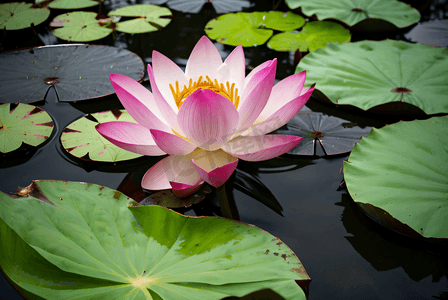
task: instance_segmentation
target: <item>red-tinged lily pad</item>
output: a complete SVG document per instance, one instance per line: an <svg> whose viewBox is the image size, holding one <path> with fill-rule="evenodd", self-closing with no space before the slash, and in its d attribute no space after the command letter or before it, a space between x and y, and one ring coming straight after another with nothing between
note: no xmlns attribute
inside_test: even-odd
<svg viewBox="0 0 448 300"><path fill-rule="evenodd" d="M171 11L167 8L149 4L143 4L139 5L131 5L108 12L108 16L133 17L138 17L135 19L117 23L115 30L131 34L151 32L159 30L167 26L171 22L172 16Z"/></svg>
<svg viewBox="0 0 448 300"><path fill-rule="evenodd" d="M244 47L251 47L263 44L273 35L273 30L286 31L291 31L301 27L306 23L304 18L291 12L285 12L271 11L269 12L235 13L223 15L208 22L205 27L205 31L208 37L216 40L220 43L236 46L241 45Z"/></svg>
<svg viewBox="0 0 448 300"><path fill-rule="evenodd" d="M139 205L157 205L169 208L180 208L182 207L187 208L204 200L206 196L212 192L211 187L207 184L203 184L197 192L189 196L184 198L180 198L175 195L171 190L166 190L154 193L140 202Z"/></svg>
<svg viewBox="0 0 448 300"><path fill-rule="evenodd" d="M53 29L52 32L57 37L64 40L76 42L87 42L101 39L111 34L116 25L115 24L118 20L103 18L98 14L93 12L80 12L76 11L59 15L53 19L50 25Z"/></svg>
<svg viewBox="0 0 448 300"><path fill-rule="evenodd" d="M344 153L351 151L355 144L364 136L368 135L371 130L371 127L362 128L351 122L337 117L328 116L321 113L307 112L300 112L287 123L287 130L278 130L276 133L299 136L304 138L299 145L286 153L296 155L315 155L317 142L321 145L326 155L334 155Z"/></svg>
<svg viewBox="0 0 448 300"><path fill-rule="evenodd" d="M320 48L325 48L330 43L342 43L349 42L351 38L350 31L339 24L333 22L323 21L318 21L314 22L307 22L300 32L296 31L280 33L272 37L267 44L269 48L279 51L296 51L297 49L302 52L313 51Z"/></svg>
<svg viewBox="0 0 448 300"><path fill-rule="evenodd" d="M20 288L45 299L156 299L160 300L187 299L199 299L216 300L231 296L241 297L264 288L271 289L287 300L305 300L306 296L298 284L309 283L310 279L298 258L280 239L252 225L217 217L187 217L160 206L141 206L121 193L103 186L87 183L43 180L33 182L30 187L18 191L17 195L0 194L0 238L2 246L0 250L0 265L7 276Z"/></svg>
<svg viewBox="0 0 448 300"><path fill-rule="evenodd" d="M46 7L41 8L33 7L33 3L17 2L9 3L0 4L0 29L9 30L17 30L27 28L32 25L37 25L43 22L48 18L50 14L50 10Z"/></svg>
<svg viewBox="0 0 448 300"><path fill-rule="evenodd" d="M345 1L323 0L286 0L287 5L292 9L300 7L302 12L308 16L316 15L318 20L335 19L340 21L356 29L366 31L387 31L410 26L420 20L420 13L415 9L404 3L394 0L379 0L375 1L355 0Z"/></svg>
<svg viewBox="0 0 448 300"><path fill-rule="evenodd" d="M355 146L347 162L344 162L344 176L349 193L353 199L368 215L381 224L398 232L417 238L442 239L448 239L448 116L405 122L401 122L386 126L380 129L374 129Z"/></svg>
<svg viewBox="0 0 448 300"><path fill-rule="evenodd" d="M103 122L118 121L135 122L126 110L113 110L111 111L106 111L90 114L75 121L67 126L63 131L60 138L63 147L67 152L76 157L86 161L115 162L130 160L142 156L142 155L131 152L118 147L112 144L99 134L95 128L96 125Z"/></svg>
<svg viewBox="0 0 448 300"><path fill-rule="evenodd" d="M7 103L0 105L0 153L7 153L16 150L24 144L36 147L45 142L50 136L54 127L54 123L51 117L42 109L33 105L23 104L11 104Z"/></svg>
<svg viewBox="0 0 448 300"><path fill-rule="evenodd" d="M434 20L426 22L422 22L417 25L404 35L406 39L415 42L421 43L429 46L442 47L448 47L448 20Z"/></svg>
<svg viewBox="0 0 448 300"><path fill-rule="evenodd" d="M443 48L430 47L420 44L413 44L400 41L387 40L383 41L363 41L354 43L332 44L323 49L319 49L305 56L297 66L296 72L307 70L306 86L316 83L315 95L318 99L341 105L352 105L362 109L380 113L424 113L429 114L448 113L448 89L446 71L448 67L448 52Z"/></svg>
<svg viewBox="0 0 448 300"><path fill-rule="evenodd" d="M108 77L111 72L126 75L136 80L140 80L144 73L144 64L140 57L128 50L107 46L81 45L69 45L47 46L4 53L0 54L0 102L9 103L30 103L43 100L49 88L54 87L57 93L59 101L68 102L91 99L115 93Z"/></svg>

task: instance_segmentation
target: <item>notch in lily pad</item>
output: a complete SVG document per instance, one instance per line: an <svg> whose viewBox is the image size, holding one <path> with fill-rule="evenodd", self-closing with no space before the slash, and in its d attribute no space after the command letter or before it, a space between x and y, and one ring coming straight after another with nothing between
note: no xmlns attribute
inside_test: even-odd
<svg viewBox="0 0 448 300"><path fill-rule="evenodd" d="M50 14L50 10L46 7L37 7L31 3L19 2L14 2L12 3L8 3L0 4L0 29L5 30L18 30L38 25L42 23L48 18Z"/></svg>
<svg viewBox="0 0 448 300"><path fill-rule="evenodd" d="M47 112L45 112L42 108L26 104L13 104L7 103L5 104L0 104L0 154L9 153L20 148L22 146L29 146L36 147L41 145L46 142L53 132L54 122Z"/></svg>
<svg viewBox="0 0 448 300"><path fill-rule="evenodd" d="M269 288L288 300L306 300L305 293L296 282L306 284L311 281L300 261L290 248L279 239L252 225L216 217L187 217L160 206L131 206L136 203L118 191L94 184L76 182L40 180L34 182L39 194L53 204L43 202L31 193L22 197L0 193L0 239L4 247L0 247L0 263L5 274L22 289L46 299L79 298L91 298L108 299L112 297L123 299L177 299L180 294L189 299L207 299L216 300L231 296L241 297L264 288Z"/></svg>
<svg viewBox="0 0 448 300"><path fill-rule="evenodd" d="M47 46L8 52L0 54L0 102L7 103L30 103L43 100L49 88L55 88L59 101L66 102L71 102L101 97L115 93L108 77L110 73L117 73L125 75L137 80L142 80L144 72L144 64L140 57L128 50L107 46L85 45L79 44L75 45L67 45Z"/></svg>
<svg viewBox="0 0 448 300"><path fill-rule="evenodd" d="M236 46L241 45L244 47L254 47L265 43L273 34L273 30L286 31L290 31L302 27L305 23L305 19L302 17L289 11L290 12L269 11L271 12L256 12L248 13L244 12L227 14L218 17L208 22L205 27L205 31L208 37L224 44Z"/></svg>
<svg viewBox="0 0 448 300"><path fill-rule="evenodd" d="M273 36L269 41L267 45L271 49L279 51L294 51L298 50L302 52L306 52L308 51L312 52L317 49L324 48L330 43L342 43L349 42L351 38L350 31L346 29L341 25L334 22L323 21L307 22L300 32L295 31L280 33Z"/></svg>
<svg viewBox="0 0 448 300"><path fill-rule="evenodd" d="M135 17L135 19L125 21L117 23L115 30L122 32L133 34L138 33L145 33L159 30L167 26L171 22L172 16L172 12L167 8L149 4L139 4L135 5L131 5L108 12L108 16L113 17Z"/></svg>
<svg viewBox="0 0 448 300"><path fill-rule="evenodd" d="M350 152L356 143L364 136L368 135L372 127L360 127L355 123L336 117L325 115L321 113L307 112L300 112L288 122L286 130L277 130L276 133L299 136L304 138L300 144L286 153L296 155L316 155L316 146L318 142L321 145L326 155L335 155Z"/></svg>
<svg viewBox="0 0 448 300"><path fill-rule="evenodd" d="M402 2L395 0L384 0L372 1L358 0L344 1L322 0L286 0L286 4L292 9L300 8L303 13L308 16L316 16L318 20L335 19L344 23L356 30L371 32L391 31L407 27L419 21L421 16L417 10Z"/></svg>

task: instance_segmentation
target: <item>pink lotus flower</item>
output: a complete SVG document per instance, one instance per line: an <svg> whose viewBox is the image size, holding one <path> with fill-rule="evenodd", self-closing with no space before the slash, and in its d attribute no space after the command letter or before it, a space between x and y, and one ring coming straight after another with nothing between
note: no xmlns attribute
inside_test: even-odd
<svg viewBox="0 0 448 300"><path fill-rule="evenodd" d="M142 180L142 187L149 190L159 190L170 189L181 198L198 190L204 181L216 187L223 185L234 171L239 159L250 161L260 161L277 157L295 147L302 139L301 137L282 135L264 135L287 123L304 105L311 95L314 88L303 87L307 73L303 72L289 76L274 86L276 59L264 62L245 76L245 61L243 49L239 46L222 62L221 56L210 40L204 36L199 41L194 48L187 63L185 73L173 62L157 51L153 51L153 66L148 65L148 71L152 93L131 78L118 74L110 74L111 81L117 95L124 107L138 123L122 122L108 122L97 125L98 132L115 145L133 152L150 156L170 154L147 171Z"/></svg>

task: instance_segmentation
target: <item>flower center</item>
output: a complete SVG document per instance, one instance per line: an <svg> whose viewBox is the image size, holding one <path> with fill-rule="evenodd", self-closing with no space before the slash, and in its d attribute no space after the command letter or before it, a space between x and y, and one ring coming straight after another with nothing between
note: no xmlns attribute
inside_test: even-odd
<svg viewBox="0 0 448 300"><path fill-rule="evenodd" d="M181 92L178 81L175 82L175 89L172 84L169 84L173 97L178 108L180 107L186 98L198 89L208 89L213 91L227 98L238 108L239 101L240 97L238 95L238 88L235 88L235 83L230 84L228 80L225 84L219 83L216 79L212 80L207 75L203 81L203 76L200 76L197 81L193 81L190 77L188 88L185 84Z"/></svg>

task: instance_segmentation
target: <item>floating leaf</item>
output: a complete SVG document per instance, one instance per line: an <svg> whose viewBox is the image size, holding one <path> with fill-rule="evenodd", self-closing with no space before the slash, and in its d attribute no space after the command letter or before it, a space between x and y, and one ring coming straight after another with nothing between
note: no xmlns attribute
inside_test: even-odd
<svg viewBox="0 0 448 300"><path fill-rule="evenodd" d="M91 7L101 4L101 0L52 0L47 6L53 9L80 9L84 8ZM36 4L39 3L45 2L45 0L36 1Z"/></svg>
<svg viewBox="0 0 448 300"><path fill-rule="evenodd" d="M339 154L351 151L355 144L364 136L368 135L371 129L370 127L362 128L351 122L337 117L328 116L321 113L307 112L300 112L287 123L287 130L278 130L276 133L299 136L304 138L298 145L287 153L297 155L315 155L316 142L318 141L327 155L332 155Z"/></svg>
<svg viewBox="0 0 448 300"><path fill-rule="evenodd" d="M105 37L112 33L113 29L107 26L107 22L98 18L99 14L92 12L80 12L76 11L59 15L53 19L50 24L53 28L58 27L53 30L53 34L59 38L64 40L78 42L84 42L97 40Z"/></svg>
<svg viewBox="0 0 448 300"><path fill-rule="evenodd" d="M273 35L273 30L290 31L302 27L305 23L304 18L291 12L286 12L271 11L269 12L236 13L223 15L208 22L205 27L205 32L211 39L215 39L219 42L224 44L236 46L241 44L244 47L250 47L263 44Z"/></svg>
<svg viewBox="0 0 448 300"><path fill-rule="evenodd" d="M0 104L0 153L7 153L17 149L24 143L35 147L38 146L47 140L53 131L54 123L51 117L42 109L32 105L24 104L12 105L8 103L6 104Z"/></svg>
<svg viewBox="0 0 448 300"><path fill-rule="evenodd" d="M42 100L51 86L55 88L60 101L73 101L90 99L114 93L109 77L109 73L119 73L130 77L138 81L143 77L144 65L141 59L135 54L127 50L106 46L80 45L61 45L59 46L46 46L0 54L0 102L13 103L30 103Z"/></svg>
<svg viewBox="0 0 448 300"><path fill-rule="evenodd" d="M347 162L344 162L344 176L348 190L354 201L375 220L388 227L408 235L430 238L448 238L448 116L443 116L421 121L401 122L378 129L373 129L369 136L362 139L354 148Z"/></svg>
<svg viewBox="0 0 448 300"><path fill-rule="evenodd" d="M11 30L17 30L27 28L33 24L35 26L43 22L48 18L50 14L50 10L46 7L42 8L34 8L32 3L19 2L10 3L0 4L0 29Z"/></svg>
<svg viewBox="0 0 448 300"><path fill-rule="evenodd" d="M139 17L136 19L130 20L118 23L115 29L122 32L134 34L135 33L143 33L156 31L161 29L167 26L171 22L172 16L171 11L167 8L149 4L141 4L139 5L132 5L117 9L109 12L108 15L110 16Z"/></svg>
<svg viewBox="0 0 448 300"><path fill-rule="evenodd" d="M404 35L406 39L414 42L418 42L426 45L440 47L448 47L448 20L433 20L426 22L422 22L417 25Z"/></svg>
<svg viewBox="0 0 448 300"><path fill-rule="evenodd" d="M296 68L296 72L307 70L306 84L317 83L316 88L335 104L349 104L367 110L378 105L393 102L397 104L410 104L419 108L427 114L448 113L448 89L446 71L448 67L448 52L442 48L436 48L418 44L412 44L399 41L387 40L383 41L365 41L353 43L346 43L341 45L331 44L324 49L319 49L303 58Z"/></svg>
<svg viewBox="0 0 448 300"><path fill-rule="evenodd" d="M90 114L75 121L67 126L63 131L61 135L61 141L62 145L67 152L74 156L87 161L115 162L133 159L142 156L142 155L131 152L115 146L98 133L94 126L100 123L112 121L118 121L135 122L126 110L113 110L111 111L106 111Z"/></svg>
<svg viewBox="0 0 448 300"><path fill-rule="evenodd" d="M355 0L345 1L323 0L286 0L287 5L292 9L300 7L303 13L308 16L316 15L319 20L330 19L336 19L347 24L347 25L352 26L362 21L371 21L370 25L377 23L382 20L386 21L399 28L403 28L412 25L420 20L420 15L417 10L404 3L394 0L379 0L375 1ZM381 29L370 26L365 26L363 28L369 31L375 31Z"/></svg>
<svg viewBox="0 0 448 300"><path fill-rule="evenodd" d="M349 42L351 38L350 31L339 24L332 22L320 21L306 23L300 32L295 31L291 32L280 33L273 36L267 44L269 48L279 51L294 51L298 49L302 52L310 51L311 52L317 49L326 47L328 43L342 43Z"/></svg>
<svg viewBox="0 0 448 300"><path fill-rule="evenodd" d="M220 0L159 0L151 2L154 4L161 4L166 3L171 9L181 11L185 13L199 13L205 3L211 3L215 9L218 14L222 14L234 11L239 11L243 8L252 6L249 0L228 0L224 1Z"/></svg>
<svg viewBox="0 0 448 300"><path fill-rule="evenodd" d="M15 284L28 291L46 299L184 299L219 299L229 296L241 296L263 288L269 288L289 300L305 299L304 292L295 281L308 282L309 278L297 257L281 240L254 226L217 217L188 217L159 206L128 206L137 204L117 191L93 184L59 181L35 181L23 196L31 195L20 199L0 193L0 229L2 245L8 245L0 248L0 263L4 271ZM35 198L36 193L45 198L47 203Z"/></svg>

